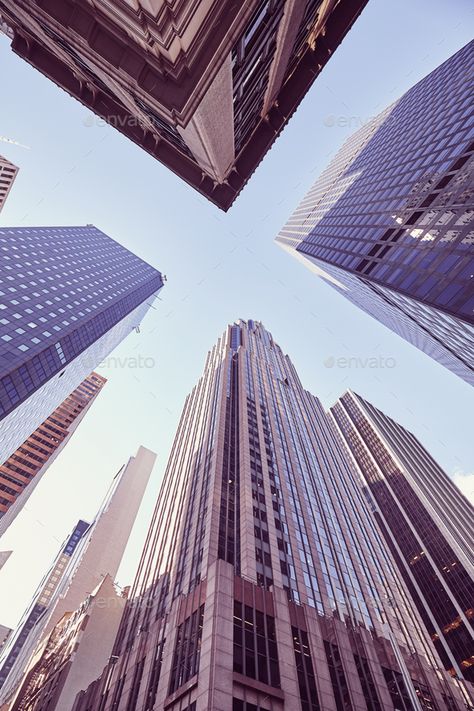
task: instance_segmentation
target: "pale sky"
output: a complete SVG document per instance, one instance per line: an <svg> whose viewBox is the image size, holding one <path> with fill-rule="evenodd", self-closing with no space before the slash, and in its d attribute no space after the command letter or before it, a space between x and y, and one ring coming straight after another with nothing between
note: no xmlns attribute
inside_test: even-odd
<svg viewBox="0 0 474 711"><path fill-rule="evenodd" d="M138 334L133 332L99 371L110 380L68 446L46 473L24 510L2 540L1 548L15 551L0 573L0 624L14 626L61 543L79 518L91 519L114 474L141 443L158 453L157 464L118 577L122 585L131 583L184 400L201 373L207 352L227 325L239 317L261 320L292 359L304 385L329 407L349 386L412 431L465 492L473 494L473 446L467 432L473 409L472 388L355 307L273 243L277 232L346 137L470 40L473 16L469 2L433 0L371 0L229 213L222 213L151 157L102 122L11 52L7 38L0 37L2 80L0 134L30 148L0 142L0 152L21 167L20 173L0 218L0 226L93 224L167 274L168 281Z"/></svg>

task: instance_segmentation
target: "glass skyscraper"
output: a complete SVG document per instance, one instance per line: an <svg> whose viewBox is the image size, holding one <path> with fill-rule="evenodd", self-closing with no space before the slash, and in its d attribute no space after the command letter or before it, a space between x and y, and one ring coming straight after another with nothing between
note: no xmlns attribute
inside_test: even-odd
<svg viewBox="0 0 474 711"><path fill-rule="evenodd" d="M49 467L67 443L87 413L106 382L105 377L93 372L62 402L0 467L0 538L20 512Z"/></svg>
<svg viewBox="0 0 474 711"><path fill-rule="evenodd" d="M277 237L277 242L314 269L345 297L467 381L474 384L474 182L473 178L474 120L471 109L474 68L474 42L471 42L408 91L399 99L349 138L297 208Z"/></svg>
<svg viewBox="0 0 474 711"><path fill-rule="evenodd" d="M474 509L463 495L415 437L400 425L355 393L347 392L332 409L335 420L360 469L365 490L369 491L374 503L374 514L426 626L447 669L452 673L474 682Z"/></svg>
<svg viewBox="0 0 474 711"><path fill-rule="evenodd" d="M26 439L132 329L138 326L164 282L159 272L92 225L73 227L38 227L0 228L0 462L9 457Z"/></svg>
<svg viewBox="0 0 474 711"><path fill-rule="evenodd" d="M150 711L155 708L176 711L317 711L324 709L401 709L405 711L466 709L458 688L443 668L378 528L359 483L358 474L332 420L316 397L304 390L293 365L261 323L249 320L230 325L207 357L204 373L185 403L135 581L110 661L100 677L78 696L73 711Z"/></svg>

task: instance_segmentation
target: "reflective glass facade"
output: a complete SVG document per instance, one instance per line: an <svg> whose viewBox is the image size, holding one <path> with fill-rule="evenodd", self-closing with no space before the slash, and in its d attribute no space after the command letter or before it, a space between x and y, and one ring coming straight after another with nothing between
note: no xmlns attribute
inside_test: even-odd
<svg viewBox="0 0 474 711"><path fill-rule="evenodd" d="M329 274L329 282L350 300L470 382L474 382L474 179L474 120L470 109L474 63L474 43L470 43L417 84L398 100L349 138L282 229L277 239L280 244Z"/></svg>
<svg viewBox="0 0 474 711"><path fill-rule="evenodd" d="M366 708L364 693L368 690L373 709L390 707L391 692L383 671L401 677L409 709L418 709L416 685L427 685L434 709L443 709L443 693L460 709L465 708L456 688L444 670L378 528L360 485L357 471L332 420L316 397L305 391L292 364L262 324L251 320L232 323L209 353L203 375L186 400L136 578L115 645L112 662L97 681L79 696L73 711L126 711L132 698L137 711L165 708L176 711L196 704L196 711L239 709L302 710ZM139 689L132 682L140 675Z"/></svg>
<svg viewBox="0 0 474 711"><path fill-rule="evenodd" d="M474 681L474 509L414 436L356 394L348 391L331 410L334 418L360 469L362 485L374 502L374 511L387 543L397 561L401 574L410 590L423 620L447 669L452 673Z"/></svg>
<svg viewBox="0 0 474 711"><path fill-rule="evenodd" d="M159 272L93 226L80 227L44 227L0 228L0 456L9 456L31 433L102 360L110 351L139 321L164 283ZM27 402L28 417L30 430L12 447L9 416L20 408ZM42 407L38 402L32 407L30 398L40 391ZM20 436L23 425L13 415L14 428ZM52 381L56 381L46 396L43 389ZM123 333L123 323L128 326Z"/></svg>
<svg viewBox="0 0 474 711"><path fill-rule="evenodd" d="M0 537L21 510L34 488L56 456L66 444L106 382L105 378L95 373L91 373L29 437L0 467Z"/></svg>

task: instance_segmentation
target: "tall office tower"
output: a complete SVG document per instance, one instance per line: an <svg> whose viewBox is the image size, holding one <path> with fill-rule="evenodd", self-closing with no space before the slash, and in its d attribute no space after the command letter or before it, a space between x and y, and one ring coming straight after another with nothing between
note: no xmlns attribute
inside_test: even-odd
<svg viewBox="0 0 474 711"><path fill-rule="evenodd" d="M69 541L64 549L66 553L60 554L47 577L43 582L0 659L0 704L11 700L22 681L25 670L38 642L45 639L65 614L76 610L107 574L115 578L157 456L145 447L139 447L138 451L117 474L92 524L78 523L85 529L78 538L77 530L70 539L75 542L67 567L62 558L70 549Z"/></svg>
<svg viewBox="0 0 474 711"><path fill-rule="evenodd" d="M0 213L2 210L17 174L20 169L4 157L0 155Z"/></svg>
<svg viewBox="0 0 474 711"><path fill-rule="evenodd" d="M474 682L474 509L445 473L413 435L358 395L349 391L331 409L338 427L361 471L364 488L369 491L374 503L374 514L427 629L446 667L450 672Z"/></svg>
<svg viewBox="0 0 474 711"><path fill-rule="evenodd" d="M0 465L0 537L4 533L23 507L46 471L70 439L106 382L105 378L93 372L77 387L4 463Z"/></svg>
<svg viewBox="0 0 474 711"><path fill-rule="evenodd" d="M408 91L397 101L349 138L297 208L278 236L277 242L317 272L350 301L470 383L474 384L474 258L472 252L474 242L473 131L469 110L474 72L474 42L471 42Z"/></svg>
<svg viewBox="0 0 474 711"><path fill-rule="evenodd" d="M203 375L186 401L138 571L111 659L102 676L78 697L73 711L110 711L166 709L170 711L319 711L323 709L422 709L463 709L459 693L447 672L434 670L440 664L378 531L339 436L319 401L302 387L292 363L260 323L240 321L227 329L208 357Z"/></svg>
<svg viewBox="0 0 474 711"><path fill-rule="evenodd" d="M151 154L221 208L228 209L300 103L306 93L365 6L366 0L210 0L158 1L140 0L126 3L114 0L43 2L32 0L0 0L0 12L13 34L12 49L67 92Z"/></svg>
<svg viewBox="0 0 474 711"><path fill-rule="evenodd" d="M0 462L5 461L60 404L132 329L138 326L164 282L160 273L92 225L82 227L44 227L0 228L0 409Z"/></svg>
<svg viewBox="0 0 474 711"><path fill-rule="evenodd" d="M62 546L51 567L41 582L28 607L16 628L10 636L0 655L0 689L2 688L37 622L49 607L63 576L67 575L72 557L79 543L89 528L90 524L84 521L80 520Z"/></svg>
<svg viewBox="0 0 474 711"><path fill-rule="evenodd" d="M83 602L77 610L66 613L57 624L36 653L23 683L11 707L11 711L66 711L72 708L77 693L95 678L98 670L108 661L125 605L125 598L116 589L111 578L108 574Z"/></svg>

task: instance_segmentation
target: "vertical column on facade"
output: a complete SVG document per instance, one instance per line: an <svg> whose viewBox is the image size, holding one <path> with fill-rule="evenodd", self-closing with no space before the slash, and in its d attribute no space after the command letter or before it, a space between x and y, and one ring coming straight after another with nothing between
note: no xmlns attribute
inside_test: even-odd
<svg viewBox="0 0 474 711"><path fill-rule="evenodd" d="M262 109L262 117L267 114L276 99L283 82L284 77L289 63L300 24L307 4L305 0L286 0L285 8L283 17L279 27L276 41L277 45L269 74L269 78Z"/></svg>
<svg viewBox="0 0 474 711"><path fill-rule="evenodd" d="M204 572L218 558L218 548L222 484L222 474L224 463L224 443L226 420L226 390L227 368L227 359L224 359L219 379L220 396L217 405L215 441L211 462L209 463L210 471L209 494L207 517L207 522L203 544L203 559L201 568ZM218 352L222 346L220 339L216 348Z"/></svg>
<svg viewBox="0 0 474 711"><path fill-rule="evenodd" d="M234 136L233 91L231 54L229 54L186 127L178 127L178 131L192 152L199 165L218 182L223 182L235 159Z"/></svg>
<svg viewBox="0 0 474 711"><path fill-rule="evenodd" d="M249 441L247 390L246 380L247 374L247 366L242 352L239 356L239 380L240 400L239 417L240 439L240 491L241 541L241 576L256 583L255 537L253 511L252 485L251 476ZM248 375L251 379L253 374L249 371Z"/></svg>
<svg viewBox="0 0 474 711"><path fill-rule="evenodd" d="M179 614L183 598L176 598L167 614L165 635L166 640L161 670L160 679L156 696L155 705L155 709L160 709L165 708L165 701L168 695L168 690L170 686L171 673L176 639L176 633L179 622Z"/></svg>
<svg viewBox="0 0 474 711"><path fill-rule="evenodd" d="M233 678L233 604L234 570L232 565L219 559L209 568L207 582L207 591L201 647L198 690L196 711L229 711L229 700L232 696Z"/></svg>
<svg viewBox="0 0 474 711"><path fill-rule="evenodd" d="M280 676L281 688L284 694L285 700L284 705L285 709L292 709L296 710L301 708L296 670L294 648L291 627L290 615L288 605L288 599L285 591L282 588L276 587L272 589L275 613L275 625L278 648L278 652Z"/></svg>

